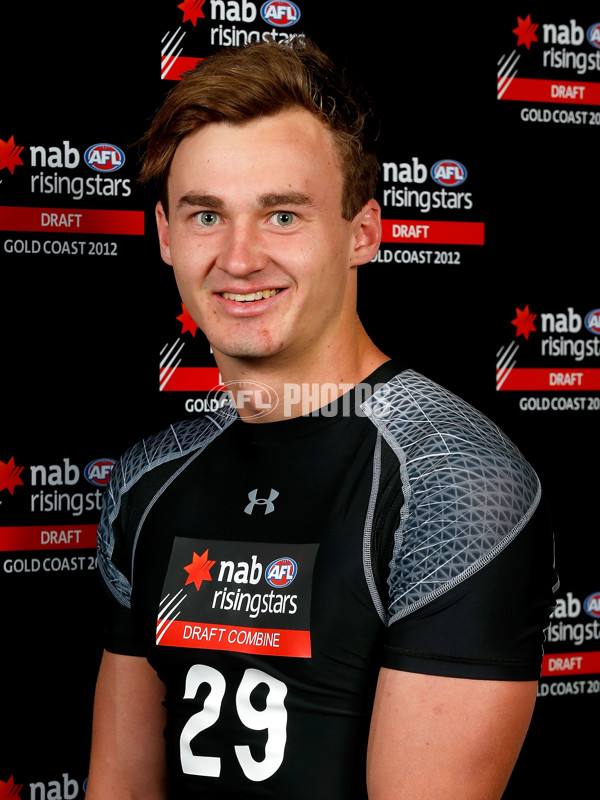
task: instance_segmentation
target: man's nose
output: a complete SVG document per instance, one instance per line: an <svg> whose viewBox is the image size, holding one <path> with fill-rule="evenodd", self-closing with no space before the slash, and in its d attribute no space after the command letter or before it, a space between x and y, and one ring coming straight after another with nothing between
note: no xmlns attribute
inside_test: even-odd
<svg viewBox="0 0 600 800"><path fill-rule="evenodd" d="M241 221L230 224L227 234L223 239L223 247L217 258L217 266L228 274L238 277L243 277L260 270L267 264L267 258L262 246L260 233L251 221Z"/></svg>

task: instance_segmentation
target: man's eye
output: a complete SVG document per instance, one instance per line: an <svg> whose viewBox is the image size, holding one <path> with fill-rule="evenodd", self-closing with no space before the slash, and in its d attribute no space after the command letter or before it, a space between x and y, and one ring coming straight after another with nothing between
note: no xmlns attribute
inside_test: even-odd
<svg viewBox="0 0 600 800"><path fill-rule="evenodd" d="M294 222L296 218L295 214L291 212L281 211L273 214L270 219L271 222L276 225L282 227L290 226Z"/></svg>
<svg viewBox="0 0 600 800"><path fill-rule="evenodd" d="M219 220L219 216L216 212L210 211L203 211L196 214L195 218L201 226L209 227L218 224Z"/></svg>

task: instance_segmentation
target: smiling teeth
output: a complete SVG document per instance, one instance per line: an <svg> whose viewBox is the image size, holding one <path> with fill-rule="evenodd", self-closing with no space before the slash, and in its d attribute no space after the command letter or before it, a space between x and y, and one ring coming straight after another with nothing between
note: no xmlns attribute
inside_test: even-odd
<svg viewBox="0 0 600 800"><path fill-rule="evenodd" d="M272 289L268 290L264 290L246 294L237 294L226 292L222 293L222 295L225 299L234 300L240 302L249 302L257 300L266 299L273 296L279 292L279 289Z"/></svg>

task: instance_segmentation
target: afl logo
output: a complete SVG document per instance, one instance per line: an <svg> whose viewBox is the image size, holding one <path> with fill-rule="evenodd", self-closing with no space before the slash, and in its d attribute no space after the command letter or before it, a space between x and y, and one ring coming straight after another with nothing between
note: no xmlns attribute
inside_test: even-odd
<svg viewBox="0 0 600 800"><path fill-rule="evenodd" d="M595 48L600 49L600 23L596 23L591 25L587 32L587 38L589 43Z"/></svg>
<svg viewBox="0 0 600 800"><path fill-rule="evenodd" d="M102 143L91 146L87 149L84 155L86 164L92 169L101 172L113 172L121 168L125 161L125 154L119 147L110 144Z"/></svg>
<svg viewBox="0 0 600 800"><path fill-rule="evenodd" d="M592 333L596 335L600 335L600 309L596 309L589 312L586 316L585 321L585 325L588 330Z"/></svg>
<svg viewBox="0 0 600 800"><path fill-rule="evenodd" d="M268 566L265 573L265 578L268 584L276 588L284 588L290 585L296 576L298 569L296 561L292 558L284 557L272 561Z"/></svg>
<svg viewBox="0 0 600 800"><path fill-rule="evenodd" d="M300 17L300 9L295 3L284 0L271 0L262 5L260 13L264 21L277 27L288 27L297 23Z"/></svg>
<svg viewBox="0 0 600 800"><path fill-rule="evenodd" d="M255 418L270 414L277 406L279 402L278 396L275 390L267 384L251 380L237 380L221 384L211 389L207 396L205 408L220 408L224 417L231 419L237 418L238 410L245 409L245 419Z"/></svg>
<svg viewBox="0 0 600 800"><path fill-rule="evenodd" d="M92 461L85 466L84 475L88 482L94 485L103 487L107 485L111 471L115 463L114 459L106 458Z"/></svg>
<svg viewBox="0 0 600 800"><path fill-rule="evenodd" d="M588 596L584 602L584 610L588 615L596 618L600 618L600 592L596 592Z"/></svg>
<svg viewBox="0 0 600 800"><path fill-rule="evenodd" d="M444 159L435 163L431 169L431 176L436 183L443 186L457 186L463 183L467 177L467 170L460 162L448 159Z"/></svg>

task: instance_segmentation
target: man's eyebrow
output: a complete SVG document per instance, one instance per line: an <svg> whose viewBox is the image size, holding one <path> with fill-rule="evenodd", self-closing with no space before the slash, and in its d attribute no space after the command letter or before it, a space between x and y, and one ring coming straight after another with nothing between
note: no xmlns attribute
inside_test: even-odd
<svg viewBox="0 0 600 800"><path fill-rule="evenodd" d="M314 204L310 196L300 192L279 192L266 193L257 198L259 207L264 208L282 207L295 205L296 206L310 206ZM179 200L177 206L179 208L183 208L187 206L206 208L216 210L220 210L224 208L225 204L221 198L215 195L199 193L189 193L182 196Z"/></svg>
<svg viewBox="0 0 600 800"><path fill-rule="evenodd" d="M223 201L218 196L207 194L196 194L192 193L181 196L176 207L181 208L188 206L209 208L212 209L221 209L224 205Z"/></svg>
<svg viewBox="0 0 600 800"><path fill-rule="evenodd" d="M291 205L306 206L314 205L312 199L304 193L291 191L293 192L275 193L267 193L258 198L260 206L264 208L279 207Z"/></svg>

